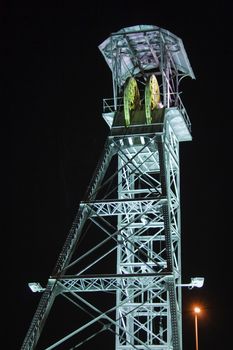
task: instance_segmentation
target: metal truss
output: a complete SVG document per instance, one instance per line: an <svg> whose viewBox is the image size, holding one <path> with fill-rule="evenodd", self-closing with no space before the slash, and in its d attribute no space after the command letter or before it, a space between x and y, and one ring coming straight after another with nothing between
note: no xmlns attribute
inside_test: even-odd
<svg viewBox="0 0 233 350"><path fill-rule="evenodd" d="M178 72L193 77L192 71L179 38L166 31L153 26L136 27L115 33L99 47L112 70L114 90L114 108L107 111L103 116L111 128L104 150L85 196L85 200L80 203L79 209L53 271L43 292L37 309L21 349L26 350L36 349L45 323L56 298L64 299L76 308L86 314L89 320L77 326L67 334L43 349L76 349L103 332L110 332L115 338L115 350L141 349L146 350L182 350L182 307L181 282L181 246L179 156L179 142L191 139L189 121L178 94ZM113 120L123 108L118 104L121 87L128 76L136 76L140 79L154 68L161 80L164 106L164 116L157 124L132 126L128 128L115 126ZM89 297L94 294L98 300L109 293L113 296L112 306L105 309ZM87 234L92 235L93 241L86 249L78 251ZM97 323L98 327L83 339L80 335ZM104 273L104 268L108 268L112 272ZM69 345L73 339L73 346Z"/></svg>
<svg viewBox="0 0 233 350"><path fill-rule="evenodd" d="M180 340L179 329L181 307L179 301L176 284L180 281L180 271L179 182L179 152L178 141L168 121L164 133L146 138L146 142L134 145L135 138L131 136L133 145L129 147L121 147L121 138L110 138L104 154L90 186L90 199L81 203L79 211L60 255L53 275L50 279L41 301L22 349L33 349L49 311L56 296L70 293L78 298L79 293L98 292L114 292L116 296L116 304L109 313L115 312L115 317L111 317L111 331L115 333L116 339L116 349L152 349L179 349ZM105 233L106 238L76 259L72 259L74 250L74 241L80 237L84 226L88 220ZM108 255L112 256L116 253L116 273L109 275L88 275L92 267ZM114 175L118 180L117 184L111 186L104 199L93 199L94 194L98 198L98 192L109 183L109 176L105 179L104 175L110 162L115 156L118 160L118 169ZM79 261L85 260L86 256L95 253L95 258L78 272ZM75 266L78 274L72 275L66 275L66 271ZM91 324L100 320L106 312L91 320ZM104 247L104 253L98 255L98 247ZM61 340L58 344L48 348L54 348L71 337ZM115 194L117 198L108 199ZM113 245L107 246L112 241ZM78 329L75 334L79 333Z"/></svg>
<svg viewBox="0 0 233 350"><path fill-rule="evenodd" d="M140 309L128 313L126 307L118 307L115 317L120 320L119 327L124 326L127 331L123 340L116 336L116 349L128 348L127 340L138 348L139 344L134 334L140 334L140 337L149 348L174 349L180 349L181 338L179 333L180 311L179 299L175 285L180 278L180 267L179 256L180 242L179 213L179 167L178 142L171 128L167 125L166 133L148 141L147 146L142 145L143 157L140 149L133 146L129 149L120 149L119 154L119 179L120 187L118 191L120 200L127 203L130 208L118 216L118 228L123 234L118 238L123 240L124 244L118 245L117 260L118 274L149 273L153 271L163 272L167 271L172 275L164 284L160 285L160 293L162 304L157 303L157 308L149 305L154 299L154 290L152 287L143 297L147 304L142 313ZM144 203L148 197L147 209L139 213L135 212L134 198L143 194L144 198L141 202L138 198L137 206ZM153 158L159 160L149 166L145 167L152 155L151 146L153 144ZM123 296L120 289L117 293L117 304L121 304ZM132 224L141 221L141 225L132 226ZM139 195L138 189L143 190ZM134 298L130 301L134 305ZM153 196L158 199L149 199ZM147 191L143 193L145 186Z"/></svg>

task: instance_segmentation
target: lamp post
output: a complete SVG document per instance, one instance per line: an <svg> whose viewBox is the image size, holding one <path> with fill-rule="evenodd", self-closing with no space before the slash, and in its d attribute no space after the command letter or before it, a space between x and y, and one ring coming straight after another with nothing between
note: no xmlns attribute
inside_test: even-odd
<svg viewBox="0 0 233 350"><path fill-rule="evenodd" d="M198 350L198 315L201 311L201 309L197 306L194 307L195 323L195 338L196 350Z"/></svg>

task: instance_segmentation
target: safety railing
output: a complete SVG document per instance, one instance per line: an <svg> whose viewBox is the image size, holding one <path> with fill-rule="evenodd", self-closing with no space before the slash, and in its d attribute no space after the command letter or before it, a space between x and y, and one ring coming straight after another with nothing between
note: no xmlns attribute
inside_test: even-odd
<svg viewBox="0 0 233 350"><path fill-rule="evenodd" d="M178 108L178 109L182 115L186 125L189 131L191 132L191 123L189 117L181 99L179 93L170 93L170 96L173 95L172 102L169 107ZM114 102L114 98L109 98L103 99L103 113L114 113L115 111L120 109L123 110L123 105L124 107L123 101L123 97L118 97Z"/></svg>

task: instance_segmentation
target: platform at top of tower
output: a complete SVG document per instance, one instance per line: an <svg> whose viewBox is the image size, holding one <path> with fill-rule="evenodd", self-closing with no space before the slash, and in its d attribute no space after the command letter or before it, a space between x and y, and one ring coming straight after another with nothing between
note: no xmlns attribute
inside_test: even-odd
<svg viewBox="0 0 233 350"><path fill-rule="evenodd" d="M141 110L133 112L132 119L130 125L126 128L124 117L124 112L120 110L116 112L103 113L103 117L109 126L111 131L110 132L111 136L121 137L123 135L124 137L132 135L139 135L160 134L165 132L166 127L167 123L171 126L179 142L188 141L192 141L191 130L191 125L188 117L185 111L176 107L157 109L151 113L152 120L151 124L146 124L145 119L145 111Z"/></svg>
<svg viewBox="0 0 233 350"><path fill-rule="evenodd" d="M153 25L138 25L124 28L114 33L99 45L100 50L113 73L117 70L117 74L120 74L120 79L118 80L122 86L129 76L134 76L140 72L140 70L149 71L156 69L163 63L163 53L165 48L165 54L169 52L169 56L173 61L177 70L185 75L189 76L194 79L195 77L181 39L167 30Z"/></svg>

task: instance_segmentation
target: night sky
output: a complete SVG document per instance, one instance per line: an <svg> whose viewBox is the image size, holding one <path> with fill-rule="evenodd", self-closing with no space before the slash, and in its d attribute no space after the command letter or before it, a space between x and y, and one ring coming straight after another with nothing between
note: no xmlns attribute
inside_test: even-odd
<svg viewBox="0 0 233 350"><path fill-rule="evenodd" d="M35 281L45 285L52 271L73 220L79 204L84 195L108 134L108 126L102 118L102 99L113 97L111 73L98 47L111 33L132 25L149 24L167 29L182 39L196 79L185 78L182 83L182 99L191 120L193 140L180 145L181 175L182 260L182 281L188 283L192 277L203 276L206 280L202 289L183 290L183 328L184 350L195 349L193 305L198 302L204 311L199 319L199 350L214 350L226 348L231 336L232 292L232 202L232 113L233 11L230 1L201 2L149 1L140 3L123 1L87 3L80 6L68 1L65 5L58 1L50 7L20 1L18 6L1 6L1 42L3 62L1 68L3 101L7 106L2 117L2 149L4 165L1 172L7 176L2 183L3 191L2 208L7 209L6 224L2 230L5 267L2 271L3 304L7 298L7 305L4 318L4 336L7 349L19 349L25 336L41 294L31 292L26 283Z"/></svg>

